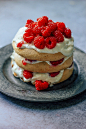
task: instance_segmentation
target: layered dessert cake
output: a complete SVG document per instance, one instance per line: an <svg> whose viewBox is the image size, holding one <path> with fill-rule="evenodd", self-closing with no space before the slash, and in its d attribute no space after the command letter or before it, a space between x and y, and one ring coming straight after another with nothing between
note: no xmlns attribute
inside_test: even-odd
<svg viewBox="0 0 86 129"><path fill-rule="evenodd" d="M11 60L12 72L15 77L19 77L22 81L27 82L31 82L36 88L36 90L43 90L54 85L55 84L62 82L66 80L72 75L73 71L73 55L74 43L73 45L74 40L72 36L71 31L68 27L66 27L65 23L61 22L55 22L50 19L46 16L41 16L43 17L38 18L36 22L30 19L28 19L25 26L19 29L12 42L12 44L14 51L11 56Z"/></svg>

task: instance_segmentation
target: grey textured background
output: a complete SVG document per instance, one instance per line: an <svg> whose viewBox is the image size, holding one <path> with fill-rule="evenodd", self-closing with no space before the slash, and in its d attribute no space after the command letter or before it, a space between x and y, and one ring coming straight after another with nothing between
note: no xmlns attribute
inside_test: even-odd
<svg viewBox="0 0 86 129"><path fill-rule="evenodd" d="M85 44L86 38L86 4L86 0L77 0L73 1L69 0L7 0L5 0L0 1L0 47L4 46L7 44L11 43L12 40L14 36L20 27L24 26L26 22L26 20L30 18L34 20L35 20L39 17L43 15L47 15L47 16L55 21L63 21L72 31L74 37L75 43L74 41L75 46L76 46L85 51L86 53L86 42Z"/></svg>
<svg viewBox="0 0 86 129"><path fill-rule="evenodd" d="M54 21L63 21L72 31L74 38L74 42L75 46L86 52L86 0L35 0L0 0L0 47L2 47L10 43L11 43L12 40L14 36L20 27L24 26L26 22L26 20L30 18L34 20L39 17L43 15L46 15ZM0 129L53 129L86 129L86 92L84 92L84 93L80 95L66 101L61 102L44 104L38 103L33 103L20 101L6 96L0 93Z"/></svg>

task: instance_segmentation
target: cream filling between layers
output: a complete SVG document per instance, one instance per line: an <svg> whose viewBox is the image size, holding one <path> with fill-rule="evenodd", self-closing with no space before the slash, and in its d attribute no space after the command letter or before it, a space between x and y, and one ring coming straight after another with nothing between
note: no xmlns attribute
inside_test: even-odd
<svg viewBox="0 0 86 129"><path fill-rule="evenodd" d="M56 44L56 45L53 49L49 49L46 47L43 49L39 49L34 46L33 43L29 43L31 44L27 43L23 44L21 48L23 48L34 49L40 53L49 53L54 54L60 52L64 55L67 56L68 56L72 55L74 47L74 42L73 44L74 40L73 37L69 39L70 38L65 38L64 36L64 41ZM19 30L15 36L12 42L14 42L16 47L17 47L17 44L25 39L23 39L23 33L24 35L26 28L27 30L27 27L23 27L19 29Z"/></svg>
<svg viewBox="0 0 86 129"><path fill-rule="evenodd" d="M23 75L23 73L24 69L20 68L13 59L12 62L12 66L13 64L12 71L13 75L15 72L17 74L16 78L17 77L23 78L24 82L30 82L31 81L33 83L37 80L47 81L50 85L51 86L55 83L59 82L63 75L64 70L61 70L59 74L57 76L53 77L49 76L49 73L37 73L33 72L33 77L29 79L26 79Z"/></svg>
<svg viewBox="0 0 86 129"><path fill-rule="evenodd" d="M33 61L31 62L27 60L27 62L24 57L21 58L24 58L20 60L24 60L26 63L33 64L40 63L41 62L45 62L49 64L49 65L53 65L49 62L51 61L39 61L35 60L37 61ZM15 56L18 56L20 58L22 57L19 55L14 51L11 56L11 57L13 60ZM63 61L61 61L63 62L57 65L62 65L65 61L71 57L72 56L67 56L69 57L65 57Z"/></svg>

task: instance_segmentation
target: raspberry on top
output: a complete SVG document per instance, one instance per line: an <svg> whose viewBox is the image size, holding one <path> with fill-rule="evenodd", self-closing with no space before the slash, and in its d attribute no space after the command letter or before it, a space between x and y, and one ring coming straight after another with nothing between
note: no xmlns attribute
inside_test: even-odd
<svg viewBox="0 0 86 129"><path fill-rule="evenodd" d="M71 38L71 30L65 26L66 25L62 22L54 22L46 16L41 16L43 17L37 18L37 21L36 22L32 21L34 20L28 19L25 26L26 27L28 28L26 29L24 35L23 33L23 37L24 41L19 42L16 46L21 48L24 43L28 43L31 44L33 43L36 48L40 49L44 49L46 46L48 49L52 49L57 45L55 44L60 43L64 41L64 37L67 38Z"/></svg>

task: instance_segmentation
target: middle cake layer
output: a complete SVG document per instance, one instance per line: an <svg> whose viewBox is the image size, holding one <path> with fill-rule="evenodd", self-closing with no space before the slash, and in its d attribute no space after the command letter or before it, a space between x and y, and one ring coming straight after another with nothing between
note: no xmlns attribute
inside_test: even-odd
<svg viewBox="0 0 86 129"><path fill-rule="evenodd" d="M11 57L12 59L13 57L18 66L26 70L34 72L44 73L48 73L57 72L64 69L68 68L70 65L71 67L71 65L73 61L73 55L69 57L62 58L61 60L53 61L41 61L41 62L34 60L36 61L31 61L30 59L30 61L27 59L26 59L23 57L14 52L12 56Z"/></svg>

